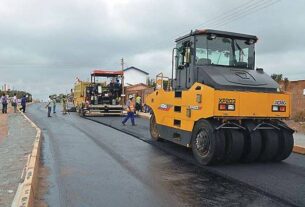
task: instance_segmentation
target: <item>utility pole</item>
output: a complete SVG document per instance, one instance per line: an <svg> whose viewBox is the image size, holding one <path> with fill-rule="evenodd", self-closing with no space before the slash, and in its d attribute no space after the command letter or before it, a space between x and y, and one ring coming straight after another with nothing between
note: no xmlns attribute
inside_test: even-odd
<svg viewBox="0 0 305 207"><path fill-rule="evenodd" d="M123 73L121 82L122 88L122 96L121 94L122 98L122 105L124 105L125 99L124 83L124 58L121 58L121 68Z"/></svg>

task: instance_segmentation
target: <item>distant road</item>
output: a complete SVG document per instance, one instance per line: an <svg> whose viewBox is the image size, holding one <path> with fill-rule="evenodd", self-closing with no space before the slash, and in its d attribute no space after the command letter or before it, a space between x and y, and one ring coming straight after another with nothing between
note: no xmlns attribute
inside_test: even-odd
<svg viewBox="0 0 305 207"><path fill-rule="evenodd" d="M161 148L109 127L81 118L75 113L64 116L59 113L48 119L44 104L34 104L29 107L27 114L42 130L44 139L43 148L43 163L49 168L48 183L49 188L45 198L48 206L98 207L103 206L115 207L120 206L208 206L289 206L289 204L278 199L270 197L247 186L224 178L193 164L191 160L189 151L165 141L162 146L172 146L168 148L178 153L171 153ZM138 126L134 128L127 126L124 130L130 133L135 133L139 136L147 132L145 128L145 120L138 121ZM219 166L214 170L229 169L237 174L244 174L244 166L226 167ZM252 167L253 178L259 173ZM114 123L119 123L119 118L115 119L109 118ZM280 183L293 178L283 178ZM179 158L179 153L186 157ZM271 171L265 168L266 174ZM287 190L293 188L287 185ZM145 134L142 139L147 139ZM258 166L258 170L264 169ZM293 165L291 170L295 170ZM240 168L242 172L237 171Z"/></svg>

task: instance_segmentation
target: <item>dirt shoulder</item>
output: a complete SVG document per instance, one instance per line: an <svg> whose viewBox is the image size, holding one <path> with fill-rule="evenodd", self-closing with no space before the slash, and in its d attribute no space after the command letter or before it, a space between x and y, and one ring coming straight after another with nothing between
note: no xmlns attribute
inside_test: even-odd
<svg viewBox="0 0 305 207"><path fill-rule="evenodd" d="M8 118L9 114L2 114L1 112L0 117L0 144L1 144L3 140L7 137L8 133ZM8 110L9 113L11 113L10 107Z"/></svg>
<svg viewBox="0 0 305 207"><path fill-rule="evenodd" d="M304 133L305 135L305 122L296 122L293 120L286 120L285 122L286 124L297 132L300 133Z"/></svg>
<svg viewBox="0 0 305 207"><path fill-rule="evenodd" d="M4 207L10 206L14 198L22 173L27 161L28 155L31 151L33 147L34 140L36 135L36 131L26 119L19 113L13 113L11 109L7 115L0 114L1 127L0 131L3 129L8 131L6 133L1 133L2 138L0 142L0 167L1 171L0 176L0 207Z"/></svg>

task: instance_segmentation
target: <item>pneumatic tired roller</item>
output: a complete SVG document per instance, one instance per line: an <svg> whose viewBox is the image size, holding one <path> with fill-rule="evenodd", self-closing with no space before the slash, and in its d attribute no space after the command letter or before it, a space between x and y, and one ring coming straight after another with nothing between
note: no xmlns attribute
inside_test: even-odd
<svg viewBox="0 0 305 207"><path fill-rule="evenodd" d="M212 30L197 30L176 40L176 46L173 50L173 57L171 91L166 91L161 88L153 93L145 100L152 110L150 122L151 137L155 140L164 139L192 148L193 153L198 162L205 165L221 162L226 163L238 161L246 162L261 161L280 161L285 159L291 154L293 146L293 131L282 120L288 118L291 112L291 98L289 94L281 91L278 84L260 68L254 69L255 63L255 53L254 46L257 41L257 36Z"/></svg>

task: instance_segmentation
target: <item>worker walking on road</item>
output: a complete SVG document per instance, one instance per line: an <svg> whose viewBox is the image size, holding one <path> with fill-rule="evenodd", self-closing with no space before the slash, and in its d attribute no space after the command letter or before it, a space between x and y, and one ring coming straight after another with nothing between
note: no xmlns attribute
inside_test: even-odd
<svg viewBox="0 0 305 207"><path fill-rule="evenodd" d="M21 106L23 106L19 109L22 110L23 113L25 113L26 107L26 102L27 98L26 100L26 95L23 95L22 99L21 97Z"/></svg>
<svg viewBox="0 0 305 207"><path fill-rule="evenodd" d="M12 105L14 109L14 113L18 112L17 111L18 100L17 95L15 92L14 95L12 102Z"/></svg>
<svg viewBox="0 0 305 207"><path fill-rule="evenodd" d="M56 111L56 97L53 97L52 102L53 112L55 115Z"/></svg>
<svg viewBox="0 0 305 207"><path fill-rule="evenodd" d="M125 124L128 120L130 117L132 124L132 126L135 126L135 122L134 117L135 107L133 101L133 95L129 95L129 101L128 99L126 103L127 111L127 116L125 118L122 122L123 125L125 125Z"/></svg>
<svg viewBox="0 0 305 207"><path fill-rule="evenodd" d="M51 108L52 101L51 96L49 96L48 101L46 107L48 110L48 117L51 117L52 106Z"/></svg>
<svg viewBox="0 0 305 207"><path fill-rule="evenodd" d="M67 100L66 96L63 96L62 102L63 112L64 115L67 114Z"/></svg>

